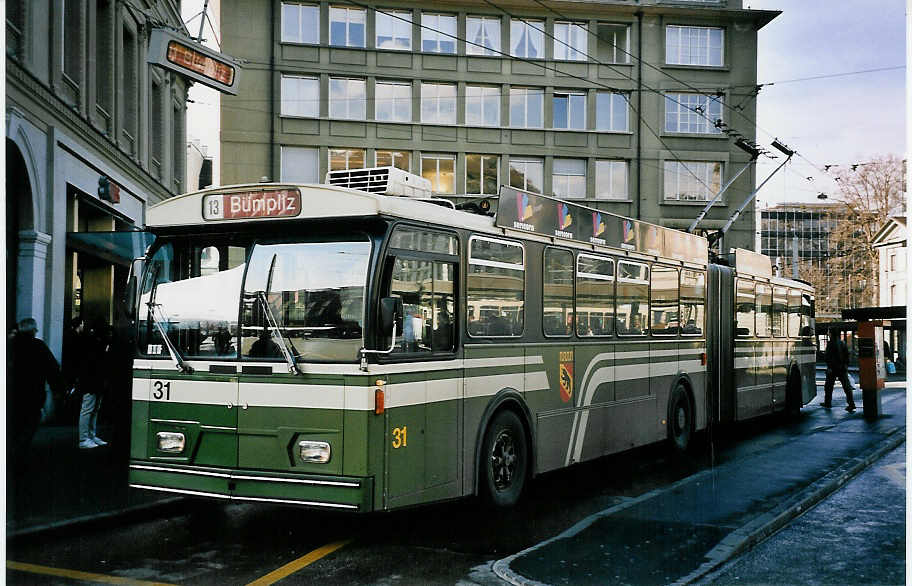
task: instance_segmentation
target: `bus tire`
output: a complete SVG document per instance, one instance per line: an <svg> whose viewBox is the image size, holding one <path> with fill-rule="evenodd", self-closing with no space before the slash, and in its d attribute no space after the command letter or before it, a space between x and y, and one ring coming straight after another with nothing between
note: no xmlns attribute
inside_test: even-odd
<svg viewBox="0 0 912 586"><path fill-rule="evenodd" d="M689 449L694 432L694 409L686 386L682 381L678 381L673 389L669 399L667 426L668 442L673 452L679 454L683 454Z"/></svg>
<svg viewBox="0 0 912 586"><path fill-rule="evenodd" d="M491 506L501 508L512 507L520 499L528 473L529 450L525 430L520 418L511 410L505 409L496 414L488 426L483 441L481 466L482 470L482 491L485 502Z"/></svg>
<svg viewBox="0 0 912 586"><path fill-rule="evenodd" d="M802 403L802 399L801 378L798 370L793 368L789 375L786 390L786 408L785 412L788 419L795 419L799 416Z"/></svg>

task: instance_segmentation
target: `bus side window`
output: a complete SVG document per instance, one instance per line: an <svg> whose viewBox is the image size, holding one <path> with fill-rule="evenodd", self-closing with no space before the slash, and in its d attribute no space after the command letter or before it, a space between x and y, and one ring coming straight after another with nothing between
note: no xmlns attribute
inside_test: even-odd
<svg viewBox="0 0 912 586"><path fill-rule="evenodd" d="M787 335L787 326L786 322L787 310L787 289L783 287L773 287L772 312L772 335L775 337L783 337Z"/></svg>
<svg viewBox="0 0 912 586"><path fill-rule="evenodd" d="M543 328L545 336L568 336L572 334L574 317L573 298L573 255L570 251L553 248L545 248L542 280L543 286Z"/></svg>
<svg viewBox="0 0 912 586"><path fill-rule="evenodd" d="M809 294L802 294L801 310L800 333L801 337L812 337L815 335L814 302L813 296Z"/></svg>
<svg viewBox="0 0 912 586"><path fill-rule="evenodd" d="M798 337L801 325L801 292L794 289L789 289L788 294L788 306L787 329L789 337Z"/></svg>
<svg viewBox="0 0 912 586"><path fill-rule="evenodd" d="M756 335L759 337L770 337L771 329L771 313L772 299L771 288L769 285L758 283L756 287Z"/></svg>
<svg viewBox="0 0 912 586"><path fill-rule="evenodd" d="M524 324L524 281L525 277L524 248L518 243L497 240L485 237L474 236L470 239L467 281L467 303L470 315L477 319L468 323L468 334L475 337L487 337L518 336L522 335Z"/></svg>
<svg viewBox="0 0 912 586"><path fill-rule="evenodd" d="M649 269L648 265L626 261L618 261L617 299L618 335L641 336L648 334L649 294Z"/></svg>
<svg viewBox="0 0 912 586"><path fill-rule="evenodd" d="M651 289L651 301L650 305L651 323L650 327L653 335L660 336L672 336L677 334L679 330L679 309L678 272L676 268L654 265L652 270Z"/></svg>
<svg viewBox="0 0 912 586"><path fill-rule="evenodd" d="M615 328L614 301L615 287L615 265L614 260L580 253L577 263L577 309L579 317L577 329L579 336L609 336L613 335Z"/></svg>
<svg viewBox="0 0 912 586"><path fill-rule="evenodd" d="M691 270L683 269L681 275L680 295L681 299L681 323L683 335L701 335L704 326L705 306L705 273Z"/></svg>
<svg viewBox="0 0 912 586"><path fill-rule="evenodd" d="M754 335L755 323L755 311L756 299L753 281L742 279L737 279L736 308L736 337L751 337Z"/></svg>

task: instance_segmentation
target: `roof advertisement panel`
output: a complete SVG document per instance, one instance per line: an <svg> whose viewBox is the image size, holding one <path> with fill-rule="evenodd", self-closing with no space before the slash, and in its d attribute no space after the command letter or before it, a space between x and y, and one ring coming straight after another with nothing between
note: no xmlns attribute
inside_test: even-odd
<svg viewBox="0 0 912 586"><path fill-rule="evenodd" d="M708 260L708 247L705 239L695 235L627 218L596 209L501 185L495 224L500 227L540 234L558 239L566 239L591 244L638 251L647 254L704 263Z"/></svg>

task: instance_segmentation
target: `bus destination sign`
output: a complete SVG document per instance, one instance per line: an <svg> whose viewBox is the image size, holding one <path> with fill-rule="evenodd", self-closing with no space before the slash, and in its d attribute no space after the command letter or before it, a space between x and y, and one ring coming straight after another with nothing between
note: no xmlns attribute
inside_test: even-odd
<svg viewBox="0 0 912 586"><path fill-rule="evenodd" d="M213 220L267 218L292 217L297 216L301 210L301 195L299 189L282 189L280 190L263 190L213 194L206 195L203 199L203 220Z"/></svg>
<svg viewBox="0 0 912 586"><path fill-rule="evenodd" d="M707 258L707 244L704 238L691 234L627 218L596 209L501 185L496 221L496 226L539 234L559 239L566 239L591 244L633 250L652 255L705 262Z"/></svg>
<svg viewBox="0 0 912 586"><path fill-rule="evenodd" d="M240 68L233 58L208 48L173 31L156 28L150 34L147 62L175 72L224 93L237 95Z"/></svg>

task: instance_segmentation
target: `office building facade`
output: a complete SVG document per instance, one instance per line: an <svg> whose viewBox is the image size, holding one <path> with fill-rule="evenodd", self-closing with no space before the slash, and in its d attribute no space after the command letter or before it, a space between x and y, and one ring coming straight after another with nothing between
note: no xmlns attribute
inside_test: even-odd
<svg viewBox="0 0 912 586"><path fill-rule="evenodd" d="M244 60L244 73L238 97L223 97L221 105L221 171L224 184L270 179L321 183L329 170L391 165L428 178L435 193L457 199L495 196L501 184L577 201L615 213L680 228L687 227L714 193L750 158L733 144L733 131L752 139L755 133L757 31L779 13L744 9L740 0L556 2L491 3L450 1L428 6L405 2L366 3L227 0L221 4L222 51ZM753 170L740 177L699 227L718 230L753 188ZM753 248L754 210L751 205L727 236L725 245Z"/></svg>

